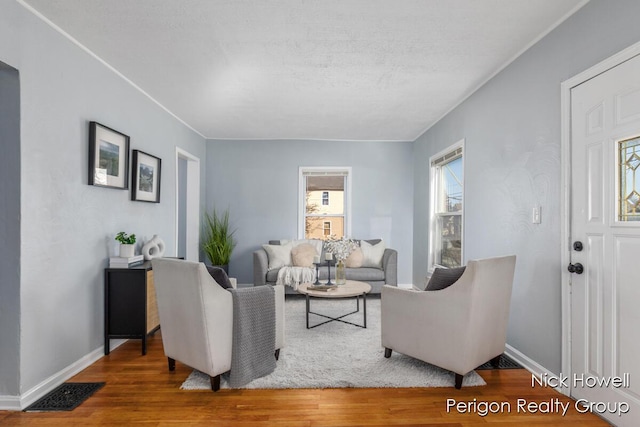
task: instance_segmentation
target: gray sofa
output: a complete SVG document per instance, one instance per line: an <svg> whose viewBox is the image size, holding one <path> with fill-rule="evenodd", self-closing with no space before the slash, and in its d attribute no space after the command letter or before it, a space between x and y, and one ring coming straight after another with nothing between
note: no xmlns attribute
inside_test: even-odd
<svg viewBox="0 0 640 427"><path fill-rule="evenodd" d="M354 280L366 282L370 284L372 288L371 293L379 294L384 284L397 286L397 250L386 248L383 255L382 264L382 268L360 267L362 268L346 268L346 278L349 280ZM266 251L262 248L253 252L253 264L254 286L267 285L265 284L275 285L278 273L278 269L268 270L268 256ZM320 268L319 273L320 280L327 280L327 266ZM380 239L365 240L374 245L380 242ZM269 241L269 245L280 245L280 240ZM331 267L331 278L335 279L335 268ZM294 292L290 287L286 287L288 293Z"/></svg>

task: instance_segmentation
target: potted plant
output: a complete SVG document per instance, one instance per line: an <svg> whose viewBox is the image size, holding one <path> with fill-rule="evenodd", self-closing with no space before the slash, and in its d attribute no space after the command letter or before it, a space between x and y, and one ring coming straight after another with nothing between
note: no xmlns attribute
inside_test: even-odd
<svg viewBox="0 0 640 427"><path fill-rule="evenodd" d="M128 235L124 232L121 231L116 235L115 240L120 242L120 247L119 256L125 258L129 258L135 256L135 246L136 238L135 234Z"/></svg>
<svg viewBox="0 0 640 427"><path fill-rule="evenodd" d="M220 216L214 208L212 215L205 211L203 234L202 243L202 248L211 264L223 268L228 273L228 267L231 255L236 243L233 237L236 230L231 230L229 222L229 211L227 210Z"/></svg>

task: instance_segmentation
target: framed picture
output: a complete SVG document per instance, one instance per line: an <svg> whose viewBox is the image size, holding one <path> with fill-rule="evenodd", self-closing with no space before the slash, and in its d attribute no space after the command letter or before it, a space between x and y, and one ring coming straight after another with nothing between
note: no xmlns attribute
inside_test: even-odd
<svg viewBox="0 0 640 427"><path fill-rule="evenodd" d="M133 150L132 159L133 164L132 181L132 200L137 201L142 201L156 203L160 202L161 163L161 159L141 151L137 150Z"/></svg>
<svg viewBox="0 0 640 427"><path fill-rule="evenodd" d="M91 185L121 189L128 189L129 154L129 147L130 137L91 120L89 130L89 160L88 183Z"/></svg>

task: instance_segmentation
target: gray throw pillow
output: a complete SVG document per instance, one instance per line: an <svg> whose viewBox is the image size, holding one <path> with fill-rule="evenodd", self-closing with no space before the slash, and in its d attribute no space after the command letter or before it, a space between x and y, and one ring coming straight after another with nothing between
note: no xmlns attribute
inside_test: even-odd
<svg viewBox="0 0 640 427"><path fill-rule="evenodd" d="M465 266L460 267L447 269L445 268L436 268L433 273L426 287L425 291L433 291L445 289L457 281L461 277L465 270Z"/></svg>
<svg viewBox="0 0 640 427"><path fill-rule="evenodd" d="M222 287L226 289L233 288L227 274L224 269L220 268L221 267L206 266L209 273L216 282Z"/></svg>

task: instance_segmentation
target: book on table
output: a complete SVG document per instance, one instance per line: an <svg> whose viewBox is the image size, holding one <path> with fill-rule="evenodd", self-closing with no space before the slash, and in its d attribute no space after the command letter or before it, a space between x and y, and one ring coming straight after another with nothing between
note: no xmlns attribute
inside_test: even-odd
<svg viewBox="0 0 640 427"><path fill-rule="evenodd" d="M144 259L143 255L137 255L132 257L110 257L109 264L110 268L126 268L139 265L143 263Z"/></svg>
<svg viewBox="0 0 640 427"><path fill-rule="evenodd" d="M309 290L318 291L329 291L337 289L338 286L335 284L330 285L322 284L320 285L310 285L306 288Z"/></svg>

